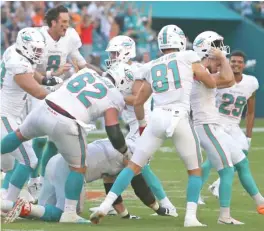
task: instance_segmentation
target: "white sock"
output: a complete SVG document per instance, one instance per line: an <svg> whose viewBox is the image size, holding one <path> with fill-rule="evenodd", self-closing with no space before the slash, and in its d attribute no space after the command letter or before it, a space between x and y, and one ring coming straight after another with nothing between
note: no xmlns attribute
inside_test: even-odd
<svg viewBox="0 0 264 231"><path fill-rule="evenodd" d="M197 209L197 203L193 202L187 202L186 211L185 219L186 217L190 218L194 218L197 219L196 215Z"/></svg>
<svg viewBox="0 0 264 231"><path fill-rule="evenodd" d="M113 203L117 198L118 196L114 193L110 191L107 195L105 199L101 204L99 208L99 210L103 212L105 214L107 214L109 211Z"/></svg>
<svg viewBox="0 0 264 231"><path fill-rule="evenodd" d="M220 218L230 218L231 217L230 214L230 207L220 207Z"/></svg>
<svg viewBox="0 0 264 231"><path fill-rule="evenodd" d="M30 215L35 217L40 218L44 215L45 211L45 207L44 206L31 204L31 210Z"/></svg>
<svg viewBox="0 0 264 231"><path fill-rule="evenodd" d="M17 199L20 193L21 189L17 188L17 187L10 183L9 182L9 187L7 193L6 199L11 201L16 202Z"/></svg>
<svg viewBox="0 0 264 231"><path fill-rule="evenodd" d="M255 194L257 195L252 196L252 197L258 206L260 205L264 205L264 200L263 196L259 193Z"/></svg>
<svg viewBox="0 0 264 231"><path fill-rule="evenodd" d="M1 210L5 211L3 212L8 212L9 211L13 208L14 204L15 203L9 200L1 200Z"/></svg>
<svg viewBox="0 0 264 231"><path fill-rule="evenodd" d="M39 183L44 184L44 178L45 177L41 176L39 178Z"/></svg>
<svg viewBox="0 0 264 231"><path fill-rule="evenodd" d="M169 197L166 197L161 200L160 201L161 206L164 207L174 208L174 206L168 198Z"/></svg>
<svg viewBox="0 0 264 231"><path fill-rule="evenodd" d="M36 183L36 184L39 183L39 177L35 177L37 178L30 178L30 180L28 182L28 186L30 186Z"/></svg>
<svg viewBox="0 0 264 231"><path fill-rule="evenodd" d="M64 213L65 212L72 212L76 213L76 210L78 202L79 201L75 200L65 199Z"/></svg>

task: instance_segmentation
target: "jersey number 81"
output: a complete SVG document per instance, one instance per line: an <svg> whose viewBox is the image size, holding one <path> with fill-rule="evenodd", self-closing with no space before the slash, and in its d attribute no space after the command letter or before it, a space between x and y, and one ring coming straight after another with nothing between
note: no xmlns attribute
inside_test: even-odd
<svg viewBox="0 0 264 231"><path fill-rule="evenodd" d="M181 88L181 84L177 62L176 60L172 60L167 64L159 64L153 67L152 67L151 71L152 81L153 79L152 86L152 87L156 93L160 93L165 92L169 90L168 75L168 73L170 69L173 77L173 78L175 89Z"/></svg>

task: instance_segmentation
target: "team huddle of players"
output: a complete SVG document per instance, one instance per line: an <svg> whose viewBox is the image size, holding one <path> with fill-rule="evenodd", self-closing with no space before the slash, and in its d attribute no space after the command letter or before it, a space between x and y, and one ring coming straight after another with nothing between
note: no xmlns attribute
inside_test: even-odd
<svg viewBox="0 0 264 231"><path fill-rule="evenodd" d="M1 168L6 174L2 188L1 214L7 223L13 222L19 217L34 217L46 221L54 221L76 223L98 223L113 207L122 218L139 219L130 214L123 204L122 193L130 183L137 197L160 216L178 216L175 206L170 202L159 180L150 168L152 156L160 147L165 139L171 139L187 170L188 178L186 193L187 202L184 227L193 227L206 226L197 219L198 198L212 166L219 172L219 178L211 188L219 197L220 209L218 223L240 225L244 223L231 217L230 211L232 184L235 170L237 171L241 184L256 204L258 213L264 215L264 200L251 174L247 157L254 121L255 92L258 88L258 80L253 76L242 74L245 60L243 52L233 52L229 60L225 57L230 54L229 47L224 45L222 36L212 31L207 31L198 35L193 44L193 50L186 50L186 38L184 32L176 25L165 25L158 34L158 46L163 55L157 59L143 65L132 61L136 54L135 42L127 36L117 36L110 40L106 50L109 54L106 73L87 63L78 51L81 45L80 39L75 30L69 27L69 11L61 5L46 12L47 26L39 28L24 28L18 34L16 43L7 49L3 56L1 67L1 156L2 160ZM107 196L101 204L91 215L89 220L79 216L83 209L85 198L85 184L102 178ZM90 124L100 117L104 117L108 139L97 140L87 145L86 137L90 130ZM34 204L19 195L23 187L31 176L31 194L38 197L38 203ZM25 106L28 95L32 97L33 108L19 126L17 122ZM239 126L243 109L247 104L247 130L245 135ZM120 112L125 123L129 125L129 132L124 138L119 125ZM41 181L37 184L34 180L38 172L38 165L41 165ZM201 146L206 153L207 161L202 161ZM150 104L152 98L154 104L152 112Z"/></svg>

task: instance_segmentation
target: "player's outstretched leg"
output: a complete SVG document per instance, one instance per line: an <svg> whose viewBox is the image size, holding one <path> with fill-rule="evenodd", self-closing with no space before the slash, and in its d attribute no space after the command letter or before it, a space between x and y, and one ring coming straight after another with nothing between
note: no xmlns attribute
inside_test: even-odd
<svg viewBox="0 0 264 231"><path fill-rule="evenodd" d="M52 157L58 153L58 150L56 146L53 142L49 141L48 141L45 146L43 152L41 160L41 178L44 179L45 174L45 170L48 162L51 158Z"/></svg>
<svg viewBox="0 0 264 231"><path fill-rule="evenodd" d="M172 216L173 216L177 217L178 215L175 207L168 198L159 179L158 178L151 169L150 166L151 165L145 165L142 169L142 174L147 184L148 185L155 196L159 201L162 207L167 208L168 208Z"/></svg>
<svg viewBox="0 0 264 231"><path fill-rule="evenodd" d="M32 196L37 202L38 198L43 182L40 182L39 173L41 162L43 150L47 140L47 138L34 138L32 142L32 146L38 160L37 166L33 171L31 174L31 177L29 181L27 186L28 190Z"/></svg>
<svg viewBox="0 0 264 231"><path fill-rule="evenodd" d="M84 175L81 173L74 171L71 170L68 176L67 180L65 184L65 198L66 196L64 210L60 219L60 222L65 223L90 223L90 221L83 218L77 215L76 210L83 186L84 180Z"/></svg>
<svg viewBox="0 0 264 231"><path fill-rule="evenodd" d="M255 202L257 206L257 212L260 214L264 215L264 199L259 190L251 173L248 160L249 159L245 158L244 159L235 165L236 170L237 170L240 181L244 189L245 189Z"/></svg>
<svg viewBox="0 0 264 231"><path fill-rule="evenodd" d="M97 211L91 214L90 219L93 224L98 224L103 217L106 216L112 205L119 195L121 195L123 191L127 188L135 174L135 173L131 168L130 166L133 166L138 169L140 167L136 165L133 163L131 161L128 167L124 168L118 176L112 187L110 191L107 195L104 201L102 202Z"/></svg>

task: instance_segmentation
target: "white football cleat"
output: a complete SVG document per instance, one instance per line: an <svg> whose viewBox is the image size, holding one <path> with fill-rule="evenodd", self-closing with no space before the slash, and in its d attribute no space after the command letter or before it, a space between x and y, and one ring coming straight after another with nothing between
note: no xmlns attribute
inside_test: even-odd
<svg viewBox="0 0 264 231"><path fill-rule="evenodd" d="M103 211L98 210L94 212L90 215L90 221L94 224L99 224L101 220L102 220L104 216L105 216L107 215L102 212Z"/></svg>
<svg viewBox="0 0 264 231"><path fill-rule="evenodd" d="M219 218L217 223L220 224L235 225L242 225L245 223L235 220L234 218L230 217L231 218Z"/></svg>
<svg viewBox="0 0 264 231"><path fill-rule="evenodd" d="M117 213L113 207L111 207L107 215L112 216L118 215L117 214ZM95 212L100 208L98 207L91 207L93 208L89 208L89 211L93 213L94 212Z"/></svg>
<svg viewBox="0 0 264 231"><path fill-rule="evenodd" d="M209 186L208 189L213 195L214 196L217 198L219 198L219 187L216 185L213 184Z"/></svg>
<svg viewBox="0 0 264 231"><path fill-rule="evenodd" d="M194 218L185 218L184 225L184 227L206 227L207 225L200 223L197 218L193 217Z"/></svg>
<svg viewBox="0 0 264 231"><path fill-rule="evenodd" d="M76 214L78 213L72 212L63 212L62 214L59 222L62 223L70 223L87 224L91 224L91 221L81 217Z"/></svg>
<svg viewBox="0 0 264 231"><path fill-rule="evenodd" d="M15 204L13 208L6 214L4 222L7 223L11 223L15 221L20 215L23 208L23 207L27 202L26 200L22 198L18 198L18 199Z"/></svg>
<svg viewBox="0 0 264 231"><path fill-rule="evenodd" d="M199 205L205 205L204 199L203 199L201 195L199 195L198 202Z"/></svg>
<svg viewBox="0 0 264 231"><path fill-rule="evenodd" d="M32 183L34 184L30 184L26 187L28 188L28 192L31 194L34 199L34 202L37 202L42 186L42 183Z"/></svg>

